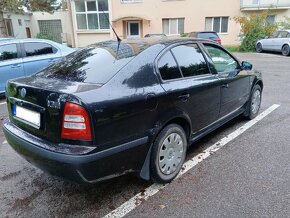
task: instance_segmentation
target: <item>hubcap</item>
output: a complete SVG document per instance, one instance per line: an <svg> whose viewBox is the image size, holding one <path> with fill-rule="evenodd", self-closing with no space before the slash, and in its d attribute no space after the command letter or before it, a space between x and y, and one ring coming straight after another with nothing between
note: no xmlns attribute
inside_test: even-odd
<svg viewBox="0 0 290 218"><path fill-rule="evenodd" d="M251 105L251 110L253 114L256 114L258 111L260 106L261 100L261 92L258 90L257 90L253 93Z"/></svg>
<svg viewBox="0 0 290 218"><path fill-rule="evenodd" d="M289 47L288 46L284 46L283 49L283 53L284 55L288 55L289 51Z"/></svg>
<svg viewBox="0 0 290 218"><path fill-rule="evenodd" d="M162 172L163 173L167 175L171 174L176 171L177 168L181 161L183 154L184 150L183 149L183 142L181 136L177 133L171 133L171 134L167 136L163 142L159 152L159 167Z"/></svg>

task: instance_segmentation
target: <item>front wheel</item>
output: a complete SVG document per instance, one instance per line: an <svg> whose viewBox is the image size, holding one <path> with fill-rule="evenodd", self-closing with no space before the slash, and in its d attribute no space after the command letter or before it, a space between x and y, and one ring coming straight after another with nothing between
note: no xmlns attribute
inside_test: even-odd
<svg viewBox="0 0 290 218"><path fill-rule="evenodd" d="M289 45L284 45L282 48L282 55L287 56L289 56L290 52L290 48Z"/></svg>
<svg viewBox="0 0 290 218"><path fill-rule="evenodd" d="M159 134L156 139L153 145L151 159L151 163L150 167L151 173L151 178L153 182L162 183L167 183L172 181L178 174L181 169L184 162L186 156L187 144L187 140L186 135L183 129L180 125L174 124L170 124L163 129Z"/></svg>
<svg viewBox="0 0 290 218"><path fill-rule="evenodd" d="M260 86L261 85L255 85L255 87L253 88L251 96L247 105L246 112L245 110L244 116L249 119L254 119L258 114L260 108L262 96L262 90Z"/></svg>

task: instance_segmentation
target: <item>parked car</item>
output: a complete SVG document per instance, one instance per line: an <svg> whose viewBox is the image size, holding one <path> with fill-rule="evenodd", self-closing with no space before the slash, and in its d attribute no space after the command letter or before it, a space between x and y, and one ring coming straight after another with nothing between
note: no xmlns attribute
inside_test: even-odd
<svg viewBox="0 0 290 218"><path fill-rule="evenodd" d="M266 37L265 39L259 40L256 44L256 51L260 53L260 52L267 51L281 52L284 56L289 56L290 54L290 30L281 30L273 33L270 37Z"/></svg>
<svg viewBox="0 0 290 218"><path fill-rule="evenodd" d="M147 34L143 37L147 38L150 37L161 37L159 38L168 37L164 34Z"/></svg>
<svg viewBox="0 0 290 218"><path fill-rule="evenodd" d="M204 39L208 39L216 42L220 44L221 44L221 40L216 32L212 31L201 31L199 32L192 32L187 35L190 37L192 37Z"/></svg>
<svg viewBox="0 0 290 218"><path fill-rule="evenodd" d="M70 48L49 40L39 39L20 39L13 38L7 39L0 40L0 95L4 95L5 91L5 85L8 80L11 79L30 75L55 62L62 57L74 51L75 50Z"/></svg>
<svg viewBox="0 0 290 218"><path fill-rule="evenodd" d="M208 40L187 38L167 39L153 38L155 39L125 40L119 43L114 41L97 43L75 52L67 56L59 62L31 76L8 81L7 87L7 103L9 116L4 122L4 134L9 144L31 163L49 173L74 181L92 183L129 173L134 172L144 179L162 183L169 182L175 178L180 170L185 159L187 148L191 144L240 114L251 119L257 116L260 107L263 84L260 72L252 70L252 65L247 62L242 62L218 44Z"/></svg>

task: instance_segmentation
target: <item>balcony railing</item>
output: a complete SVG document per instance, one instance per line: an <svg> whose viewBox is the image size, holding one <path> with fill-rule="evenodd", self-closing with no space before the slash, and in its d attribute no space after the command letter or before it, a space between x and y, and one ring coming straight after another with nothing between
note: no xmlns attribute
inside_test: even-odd
<svg viewBox="0 0 290 218"><path fill-rule="evenodd" d="M240 0L241 4L241 10L255 10L272 9L285 9L290 8L290 0Z"/></svg>

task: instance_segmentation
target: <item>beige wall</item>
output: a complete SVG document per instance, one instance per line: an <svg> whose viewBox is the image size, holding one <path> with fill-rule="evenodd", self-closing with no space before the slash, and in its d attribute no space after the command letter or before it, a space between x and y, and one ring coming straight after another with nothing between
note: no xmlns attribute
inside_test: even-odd
<svg viewBox="0 0 290 218"><path fill-rule="evenodd" d="M141 3L125 4L120 3L120 0L112 0L112 19L115 20L122 17L134 16L143 18L151 22L143 21L143 36L148 33L162 33L162 18L185 18L185 32L200 31L205 30L205 17L211 17L228 16L230 17L228 30L228 34L219 34L224 44L232 45L239 44L239 40L238 36L240 29L233 19L236 16L240 15L240 0L218 0L220 1L212 0L182 0L178 1L150 0L145 0ZM122 21L119 21L113 24L119 34L124 37L125 30L123 28Z"/></svg>
<svg viewBox="0 0 290 218"><path fill-rule="evenodd" d="M26 27L30 28L31 31L31 15L25 14L12 14L14 13L5 12L4 14L4 18L7 19L11 19L12 24L13 28L14 37L19 38L27 38L26 29ZM19 25L18 20L21 20L21 25Z"/></svg>
<svg viewBox="0 0 290 218"><path fill-rule="evenodd" d="M69 11L57 11L51 14L46 12L33 12L33 14L31 20L31 26L33 30L32 35L32 37L36 37L37 33L39 33L39 29L38 20L61 20L62 25L63 37L63 42L65 42L68 44L66 45L72 46L73 42L73 35L72 24Z"/></svg>
<svg viewBox="0 0 290 218"><path fill-rule="evenodd" d="M223 43L227 45L235 45L240 43L238 35L239 35L240 29L233 19L236 16L240 15L240 0L174 0L145 0L141 3L122 4L120 0L109 0L110 20L115 20L119 18L131 16L132 17L140 17L145 19L142 22L142 36L148 33L162 33L162 18L185 18L185 32L198 31L205 30L205 17L215 17L226 16L230 17L228 31L226 34L220 34L220 37ZM81 47L100 41L107 40L114 37L113 31L79 31L76 26L75 7L74 0L69 1L69 9L71 13L74 37L75 39L75 47ZM125 37L124 20L112 23L118 33L121 37Z"/></svg>

